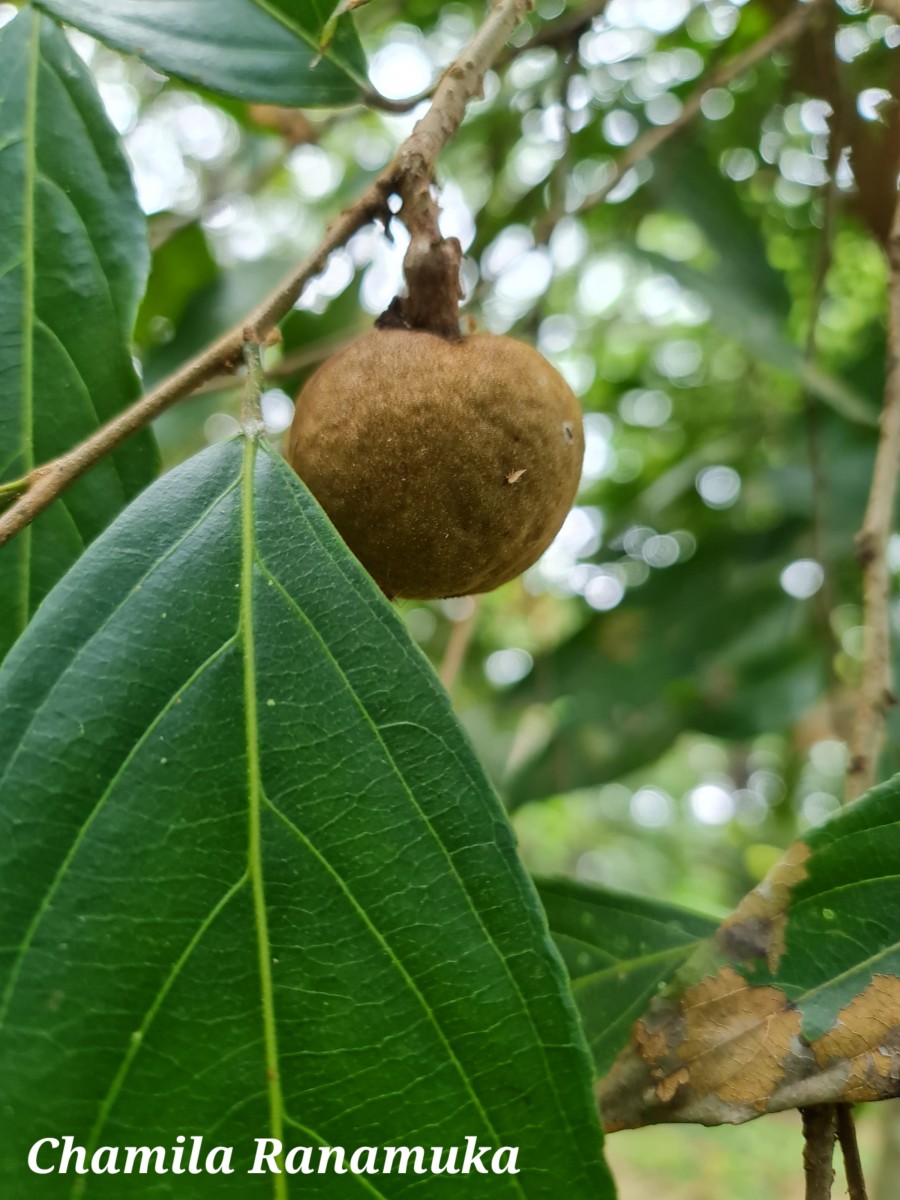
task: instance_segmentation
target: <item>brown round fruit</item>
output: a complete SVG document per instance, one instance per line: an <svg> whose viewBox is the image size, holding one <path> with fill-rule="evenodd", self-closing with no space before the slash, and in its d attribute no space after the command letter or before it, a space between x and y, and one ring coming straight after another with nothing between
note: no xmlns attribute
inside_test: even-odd
<svg viewBox="0 0 900 1200"><path fill-rule="evenodd" d="M584 443L581 411L575 396L557 371L532 347L510 338L480 333L455 342L424 332L381 330L364 335L319 368L299 394L286 455L354 553L390 597L429 599L486 592L513 578L534 563L556 535L572 503L580 480Z"/></svg>

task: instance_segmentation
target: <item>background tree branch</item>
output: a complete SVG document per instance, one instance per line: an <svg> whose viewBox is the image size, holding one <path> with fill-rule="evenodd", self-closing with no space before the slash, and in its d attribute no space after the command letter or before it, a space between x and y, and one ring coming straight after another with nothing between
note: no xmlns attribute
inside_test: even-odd
<svg viewBox="0 0 900 1200"><path fill-rule="evenodd" d="M847 1104L836 1105L836 1124L837 1138L841 1148L846 1174L849 1200L867 1200L867 1191L857 1138L852 1106Z"/></svg>
<svg viewBox="0 0 900 1200"><path fill-rule="evenodd" d="M813 16L833 0L811 0L806 4L798 5L779 23L749 48L709 72L685 101L680 114L670 124L649 129L630 146L618 159L609 178L598 190L584 199L575 212L583 213L603 202L627 174L637 163L650 156L664 143L688 125L699 115L705 95L712 89L726 87L753 67L764 61L779 49L791 43L806 29Z"/></svg>
<svg viewBox="0 0 900 1200"><path fill-rule="evenodd" d="M805 1200L830 1200L834 1178L833 1161L833 1151L836 1135L834 1106L826 1105L801 1110L804 1138L804 1154L803 1161L806 1186Z"/></svg>
<svg viewBox="0 0 900 1200"><path fill-rule="evenodd" d="M900 464L900 202L898 198L888 248L889 275L888 296L888 362L884 404L881 416L881 429L866 513L857 540L857 552L863 575L864 636L862 677L857 706L849 740L850 759L846 784L846 800L856 799L875 782L878 756L883 736L886 713L895 701L892 678L890 616L890 578L887 560L887 545L892 529L896 500L898 468Z"/></svg>

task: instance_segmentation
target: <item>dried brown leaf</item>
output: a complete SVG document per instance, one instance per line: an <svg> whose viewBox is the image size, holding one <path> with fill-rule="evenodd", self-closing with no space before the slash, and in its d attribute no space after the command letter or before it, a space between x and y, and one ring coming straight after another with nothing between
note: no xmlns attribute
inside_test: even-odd
<svg viewBox="0 0 900 1200"><path fill-rule="evenodd" d="M765 958L770 972L775 973L784 951L788 907L792 889L808 875L806 865L811 853L809 846L804 842L796 842L757 887L747 895L738 907L723 923L717 935L721 948L735 961L746 961L753 958Z"/></svg>
<svg viewBox="0 0 900 1200"><path fill-rule="evenodd" d="M635 1024L631 1040L597 1090L602 1114L608 1130L669 1121L686 1121L706 1124L739 1123L768 1112L820 1104L865 1102L900 1094L900 978L878 974L838 1014L830 1030L813 1042L804 1037L802 1011L775 983L753 984L752 976L764 963L775 977L783 955L792 893L807 876L811 849L804 841L794 845L757 888L749 894L686 968L688 973Z"/></svg>

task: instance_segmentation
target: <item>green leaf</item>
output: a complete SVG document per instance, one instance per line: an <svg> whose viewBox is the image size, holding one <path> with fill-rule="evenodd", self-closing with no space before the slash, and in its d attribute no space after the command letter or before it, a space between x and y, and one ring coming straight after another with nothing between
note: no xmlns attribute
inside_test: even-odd
<svg viewBox="0 0 900 1200"><path fill-rule="evenodd" d="M293 473L267 449L240 440L216 446L165 477L133 504L59 585L0 672L0 1071L5 1099L0 1175L4 1193L69 1197L71 1180L28 1175L24 1155L35 1139L61 1130L90 1145L169 1144L179 1133L206 1134L208 1144L234 1145L243 1171L255 1137L275 1136L292 1145L454 1145L473 1134L483 1143L519 1145L519 1176L468 1176L465 1196L555 1197L561 1185L578 1200L612 1196L590 1089L590 1061L538 900L517 859L509 826L427 663ZM436 1180L387 1175L362 1189L384 1197L446 1194ZM147 1181L119 1174L109 1192L94 1178L90 1194L144 1198ZM217 1176L205 1176L189 1192L196 1199L236 1192ZM237 1188L242 1197L272 1196L272 1179L249 1176ZM347 1181L321 1179L316 1196L345 1195Z"/></svg>
<svg viewBox="0 0 900 1200"><path fill-rule="evenodd" d="M212 90L242 99L288 106L340 105L357 102L366 83L366 60L350 16L343 19L318 65L320 35L330 11L324 0L196 0L38 0L42 8L117 49L136 54L157 69Z"/></svg>
<svg viewBox="0 0 900 1200"><path fill-rule="evenodd" d="M218 277L218 267L209 248L205 235L199 224L191 223L180 229L155 250L146 291L138 315L134 338L140 347L153 346L172 337L188 305L195 294L214 283Z"/></svg>
<svg viewBox="0 0 900 1200"><path fill-rule="evenodd" d="M717 922L673 905L561 879L537 881L538 891L548 917L551 933L566 963L598 1076L604 1075L627 1040L632 1026L662 984L670 980L695 948L698 941L714 933Z"/></svg>
<svg viewBox="0 0 900 1200"><path fill-rule="evenodd" d="M894 777L796 844L710 938L689 958L665 996L655 1002L636 1025L631 1041L604 1082L601 1104L609 1128L665 1121L742 1122L767 1112L821 1103L874 1101L895 1096L900 1066L900 939L893 916L900 905L900 819L900 777Z"/></svg>
<svg viewBox="0 0 900 1200"><path fill-rule="evenodd" d="M196 275L196 286L190 287L191 279L185 279L184 295L171 312L160 313L172 322L171 338L149 349L144 358L145 376L151 387L200 352L212 341L244 317L284 276L284 262L270 257L247 263L240 263L221 273L212 262L210 271L201 266Z"/></svg>
<svg viewBox="0 0 900 1200"><path fill-rule="evenodd" d="M74 446L131 401L140 389L130 355L130 337L147 272L146 226L134 196L128 170L88 73L55 24L26 9L0 31L0 140L0 482L14 480ZM158 462L150 433L136 437L77 484L32 525L0 551L0 658L19 634L44 595L121 506L152 479Z"/></svg>

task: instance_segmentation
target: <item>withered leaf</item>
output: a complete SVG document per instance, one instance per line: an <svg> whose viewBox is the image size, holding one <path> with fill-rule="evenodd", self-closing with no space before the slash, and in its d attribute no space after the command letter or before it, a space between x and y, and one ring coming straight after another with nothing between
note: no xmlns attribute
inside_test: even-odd
<svg viewBox="0 0 900 1200"><path fill-rule="evenodd" d="M900 936L890 916L900 904L900 878L895 867L900 851L900 776L877 788L793 847L707 941L701 944L633 1029L630 1042L598 1087L598 1100L607 1129L634 1127L664 1121L692 1121L706 1124L739 1123L768 1112L820 1103L872 1101L900 1095Z"/></svg>

